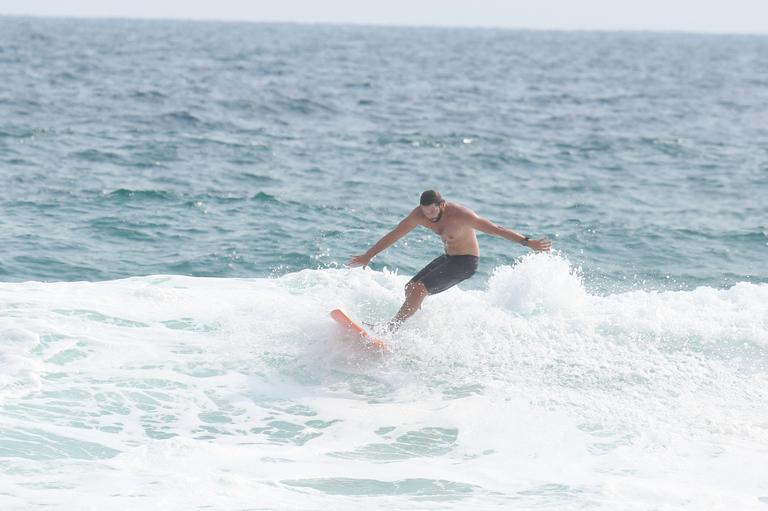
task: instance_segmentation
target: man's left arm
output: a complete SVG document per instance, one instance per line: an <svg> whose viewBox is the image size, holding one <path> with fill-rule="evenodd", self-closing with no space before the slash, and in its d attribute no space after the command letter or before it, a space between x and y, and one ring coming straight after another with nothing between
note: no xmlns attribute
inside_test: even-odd
<svg viewBox="0 0 768 511"><path fill-rule="evenodd" d="M470 217L471 226L475 229L494 236L502 237L506 239L523 245L537 251L549 251L551 247L551 241L547 239L530 239L523 235L509 229L499 226L488 220L471 212Z"/></svg>

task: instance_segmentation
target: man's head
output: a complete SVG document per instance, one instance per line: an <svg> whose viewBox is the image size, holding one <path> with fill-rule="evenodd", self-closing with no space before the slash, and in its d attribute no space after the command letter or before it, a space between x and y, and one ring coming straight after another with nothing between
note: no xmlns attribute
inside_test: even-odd
<svg viewBox="0 0 768 511"><path fill-rule="evenodd" d="M421 193L420 203L420 207L423 214L432 222L438 222L441 218L445 205L445 200L441 197L440 193L434 190L428 190Z"/></svg>

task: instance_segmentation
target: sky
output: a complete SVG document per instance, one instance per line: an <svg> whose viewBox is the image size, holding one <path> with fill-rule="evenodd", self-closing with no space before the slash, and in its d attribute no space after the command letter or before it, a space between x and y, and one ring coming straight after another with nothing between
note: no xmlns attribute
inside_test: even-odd
<svg viewBox="0 0 768 511"><path fill-rule="evenodd" d="M190 19L393 25L422 26L458 26L580 30L634 30L768 34L768 0L463 0L209 0L204 2L196 0L0 0L0 15L32 15L37 16Z"/></svg>

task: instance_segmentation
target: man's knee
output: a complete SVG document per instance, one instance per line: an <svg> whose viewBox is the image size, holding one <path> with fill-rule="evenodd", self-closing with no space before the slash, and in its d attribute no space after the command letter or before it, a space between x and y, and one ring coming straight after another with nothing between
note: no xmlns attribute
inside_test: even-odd
<svg viewBox="0 0 768 511"><path fill-rule="evenodd" d="M409 281L405 287L405 292L407 296L418 295L423 297L427 296L428 292L425 286L422 282L418 281Z"/></svg>

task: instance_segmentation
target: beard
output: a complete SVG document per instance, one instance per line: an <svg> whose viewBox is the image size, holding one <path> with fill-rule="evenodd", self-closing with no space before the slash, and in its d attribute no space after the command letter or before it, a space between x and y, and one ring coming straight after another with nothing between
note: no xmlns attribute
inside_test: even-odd
<svg viewBox="0 0 768 511"><path fill-rule="evenodd" d="M443 213L442 209L441 209L437 217L433 219L433 218L428 219L433 223L436 223L440 221L441 218Z"/></svg>

